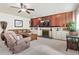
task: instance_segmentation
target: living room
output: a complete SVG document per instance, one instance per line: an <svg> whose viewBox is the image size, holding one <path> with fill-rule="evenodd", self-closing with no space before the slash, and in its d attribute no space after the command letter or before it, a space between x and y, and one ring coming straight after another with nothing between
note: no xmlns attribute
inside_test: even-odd
<svg viewBox="0 0 79 59"><path fill-rule="evenodd" d="M9 54L13 55L11 54L31 55L65 55L63 54L70 55L77 55L79 54L77 50L77 45L75 48L73 44L73 47L70 47L66 52L67 44L67 39L66 35L70 33L69 32L67 28L67 24L72 21L77 23L75 24L77 25L75 29L77 28L77 33L79 28L78 20L79 6L78 8L79 4L77 3L28 3L30 4L26 3L0 3L0 38L1 36L0 43L0 52L1 56L3 53L4 55L7 54L7 55ZM27 47L25 48L25 44L21 47L20 46L22 45L15 45L13 49L10 44L13 42L10 42L11 38L10 38L9 42L8 40L9 38L8 34L10 34L11 33L7 33L7 32L11 32L12 35L13 31L14 33L15 34L23 36L21 38L17 37L17 40L15 40L16 42L21 39L26 38L25 41L27 41L30 43L26 44L28 47L27 49ZM20 49L23 47L24 47L24 49L25 50ZM11 48L12 50L8 49ZM19 51L18 53L15 52ZM4 37L5 35L6 39ZM10 36L11 37L12 37L11 35ZM21 51L19 50L23 50ZM9 46L11 47L8 47ZM14 49L16 50L13 50Z"/></svg>

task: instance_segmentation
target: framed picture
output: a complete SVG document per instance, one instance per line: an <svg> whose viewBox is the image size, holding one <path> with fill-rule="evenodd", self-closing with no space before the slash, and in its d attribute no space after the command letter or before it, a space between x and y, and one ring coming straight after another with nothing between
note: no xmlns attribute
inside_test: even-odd
<svg viewBox="0 0 79 59"><path fill-rule="evenodd" d="M14 26L17 27L23 27L23 21L21 20L14 20Z"/></svg>

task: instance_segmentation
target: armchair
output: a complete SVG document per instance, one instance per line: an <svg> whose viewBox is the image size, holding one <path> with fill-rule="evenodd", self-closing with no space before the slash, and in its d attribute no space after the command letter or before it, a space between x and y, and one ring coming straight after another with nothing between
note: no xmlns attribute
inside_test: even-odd
<svg viewBox="0 0 79 59"><path fill-rule="evenodd" d="M29 47L30 45L30 39L28 38L24 38L20 35L16 36L18 35L16 34L12 31L9 31L4 33L4 37L6 38L8 48L12 51L13 54L21 51Z"/></svg>

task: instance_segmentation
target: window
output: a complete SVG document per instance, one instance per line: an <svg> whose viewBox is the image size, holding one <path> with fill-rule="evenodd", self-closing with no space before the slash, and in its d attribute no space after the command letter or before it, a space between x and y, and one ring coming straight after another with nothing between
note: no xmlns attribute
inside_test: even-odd
<svg viewBox="0 0 79 59"><path fill-rule="evenodd" d="M79 29L79 14L78 12L77 16L76 25L78 31Z"/></svg>

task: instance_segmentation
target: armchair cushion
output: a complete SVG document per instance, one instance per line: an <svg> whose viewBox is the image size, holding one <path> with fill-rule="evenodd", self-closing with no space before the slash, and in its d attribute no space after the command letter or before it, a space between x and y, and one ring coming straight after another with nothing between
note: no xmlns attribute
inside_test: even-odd
<svg viewBox="0 0 79 59"><path fill-rule="evenodd" d="M9 36L12 42L15 43L16 42L16 38L15 40L14 38L10 33Z"/></svg>
<svg viewBox="0 0 79 59"><path fill-rule="evenodd" d="M15 32L11 31L9 31L10 36L13 36L10 38L16 39L14 40L19 40L23 38L22 35L16 34Z"/></svg>

